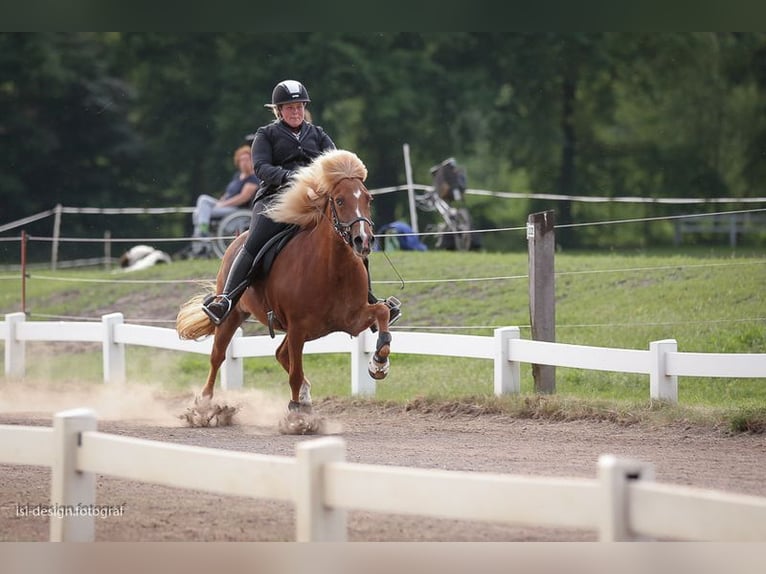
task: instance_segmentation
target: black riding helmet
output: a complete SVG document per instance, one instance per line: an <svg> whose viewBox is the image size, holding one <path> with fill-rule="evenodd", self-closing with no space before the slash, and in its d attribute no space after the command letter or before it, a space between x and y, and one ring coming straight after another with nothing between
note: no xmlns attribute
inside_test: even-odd
<svg viewBox="0 0 766 574"><path fill-rule="evenodd" d="M275 86L272 93L272 97L271 106L273 107L294 102L302 102L307 103L311 101L307 90L303 84L294 80L284 80Z"/></svg>

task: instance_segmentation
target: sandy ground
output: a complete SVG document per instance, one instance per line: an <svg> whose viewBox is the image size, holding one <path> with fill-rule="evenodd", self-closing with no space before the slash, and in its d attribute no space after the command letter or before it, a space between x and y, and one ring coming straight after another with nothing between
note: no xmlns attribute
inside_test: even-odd
<svg viewBox="0 0 766 574"><path fill-rule="evenodd" d="M326 432L343 437L347 444L347 461L481 472L496 472L529 475L596 478L598 455L609 453L654 463L657 481L766 496L766 435L730 435L714 429L679 424L654 428L640 424L624 426L609 422L582 421L570 422L518 419L503 415L436 413L359 401L352 404L338 400L315 400L315 411L326 420ZM52 412L82 406L93 408L99 417L99 431L183 444L294 457L296 444L315 437L279 434L278 424L284 412L284 402L253 391L218 393L217 399L242 406L234 426L215 428L187 428L178 417L190 403L192 396L170 396L139 385L117 388L70 385L53 387L30 383L5 382L0 400L0 424L51 425ZM209 494L97 476L97 505L124 505L124 515L96 519L96 536L98 541L290 541L295 539L295 514L291 504ZM597 539L594 531L473 522L351 511L348 515L348 536L351 541L586 541ZM40 467L0 465L0 541L40 541L48 539L48 522L45 518L17 516L17 505L47 504L50 496L50 470Z"/></svg>

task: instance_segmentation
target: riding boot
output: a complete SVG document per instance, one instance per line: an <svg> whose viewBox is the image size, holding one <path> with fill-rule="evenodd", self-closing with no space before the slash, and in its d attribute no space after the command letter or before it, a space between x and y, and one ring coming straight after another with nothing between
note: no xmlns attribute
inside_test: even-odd
<svg viewBox="0 0 766 574"><path fill-rule="evenodd" d="M371 279L369 271L369 262L366 256L363 260L365 268L367 272L368 286L368 304L376 304L383 301L389 308L389 326L390 326L397 322L401 317L401 304L399 300L392 296L385 300L378 299L372 292ZM370 329L373 333L377 332L377 326L374 322L370 327Z"/></svg>
<svg viewBox="0 0 766 574"><path fill-rule="evenodd" d="M211 295L204 300L202 309L215 325L221 324L234 307L247 286L254 258L243 246L237 254L228 273L223 292L218 295Z"/></svg>

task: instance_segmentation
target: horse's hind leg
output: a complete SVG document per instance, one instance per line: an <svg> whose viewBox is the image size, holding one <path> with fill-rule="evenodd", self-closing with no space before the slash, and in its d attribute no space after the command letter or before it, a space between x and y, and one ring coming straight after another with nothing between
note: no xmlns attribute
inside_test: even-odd
<svg viewBox="0 0 766 574"><path fill-rule="evenodd" d="M207 380L202 392L202 397L212 398L214 393L214 387L217 375L221 365L225 359L226 350L235 332L246 316L246 315L235 309L227 319L220 326L216 328L213 344L210 356L210 366Z"/></svg>

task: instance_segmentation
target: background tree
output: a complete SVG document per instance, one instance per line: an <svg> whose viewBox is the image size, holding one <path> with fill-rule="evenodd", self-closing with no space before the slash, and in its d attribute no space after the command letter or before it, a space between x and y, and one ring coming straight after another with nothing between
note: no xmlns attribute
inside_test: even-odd
<svg viewBox="0 0 766 574"><path fill-rule="evenodd" d="M80 33L0 33L0 224L62 204L70 206L189 206L199 193L219 193L232 173L231 153L249 133L272 118L266 104L276 83L286 78L298 78L310 88L314 121L328 130L339 146L356 151L368 166L370 188L404 183L403 143L409 143L415 182L430 183L429 167L452 155L467 169L469 188L592 196L678 197L761 196L766 168L766 33L291 33L248 34ZM555 208L559 224L680 212L673 206L509 200L467 196L476 227L522 226L528 212ZM673 228L668 224L561 230L563 247L666 243ZM180 235L188 231L188 216L174 220L145 217L122 224L132 233ZM410 217L405 194L386 194L375 199L375 217L379 224ZM526 248L508 235L485 241L489 249ZM76 232L103 234L103 222L81 219Z"/></svg>

